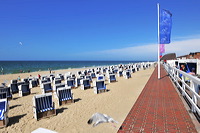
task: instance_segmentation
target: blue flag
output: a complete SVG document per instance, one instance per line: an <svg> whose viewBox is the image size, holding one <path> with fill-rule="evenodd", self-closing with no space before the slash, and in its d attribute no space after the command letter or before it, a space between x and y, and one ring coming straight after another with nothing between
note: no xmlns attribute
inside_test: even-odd
<svg viewBox="0 0 200 133"><path fill-rule="evenodd" d="M160 15L159 17L160 21L159 28L160 28L159 30L160 34L159 32L160 36L160 41L159 39L160 43L158 44L169 44L170 42L171 31L172 23L172 14L168 11L163 9L160 11Z"/></svg>

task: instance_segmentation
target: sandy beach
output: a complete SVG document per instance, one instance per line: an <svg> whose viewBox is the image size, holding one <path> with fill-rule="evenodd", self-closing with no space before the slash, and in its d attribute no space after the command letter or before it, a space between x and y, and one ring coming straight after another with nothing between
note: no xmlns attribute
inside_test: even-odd
<svg viewBox="0 0 200 133"><path fill-rule="evenodd" d="M41 94L41 88L39 87L32 88L31 95L21 97L17 94L13 94L13 99L9 103L10 109L8 114L9 118L9 125L5 128L1 128L0 132L5 133L29 133L41 127L61 133L116 133L119 128L132 107L145 85L152 73L154 69L153 67L149 69L142 70L132 74L132 78L128 79L121 77L117 77L117 82L111 83L106 82L107 86L108 92L103 93L99 94L94 94L93 89L81 90L80 88L72 89L73 95L74 95L75 103L64 105L59 107L56 99L54 96L54 100L56 107L57 111L57 115L49 118L45 118L38 121L33 118L33 104L32 99L34 95ZM87 124L88 119L96 112L107 114L120 123L113 125L117 126L115 127L110 123L105 123L101 124L94 128L90 125ZM17 79L18 75L22 78L26 78L30 75L35 76L39 73L41 75L49 75L49 71L45 71L41 72L37 72L16 74L0 75L0 84L6 80L10 83L10 79ZM69 71L71 72L75 72L83 69L69 69L65 70L59 70L55 71L55 75L59 73L65 73Z"/></svg>

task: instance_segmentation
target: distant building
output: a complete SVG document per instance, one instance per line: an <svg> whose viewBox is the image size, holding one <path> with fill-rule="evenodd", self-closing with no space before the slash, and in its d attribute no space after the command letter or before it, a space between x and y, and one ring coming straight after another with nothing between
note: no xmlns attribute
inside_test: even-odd
<svg viewBox="0 0 200 133"><path fill-rule="evenodd" d="M177 57L179 59L200 59L200 52L192 52L188 55L185 55Z"/></svg>

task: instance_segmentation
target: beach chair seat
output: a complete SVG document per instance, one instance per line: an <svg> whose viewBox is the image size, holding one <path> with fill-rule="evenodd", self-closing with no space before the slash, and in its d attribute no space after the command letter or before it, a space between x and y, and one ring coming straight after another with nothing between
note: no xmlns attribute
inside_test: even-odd
<svg viewBox="0 0 200 133"><path fill-rule="evenodd" d="M8 123L9 119L8 116L9 106L8 108L8 103L7 99L0 99L0 127L6 127Z"/></svg>
<svg viewBox="0 0 200 133"><path fill-rule="evenodd" d="M109 74L109 83L114 82L116 82L116 78L115 74Z"/></svg>
<svg viewBox="0 0 200 133"><path fill-rule="evenodd" d="M84 90L91 87L90 82L90 80L88 79L83 79L79 82L81 82L81 89Z"/></svg>
<svg viewBox="0 0 200 133"><path fill-rule="evenodd" d="M17 83L11 83L9 86L11 90L12 94L18 93L19 91L19 89Z"/></svg>
<svg viewBox="0 0 200 133"><path fill-rule="evenodd" d="M45 94L46 93L53 92L53 89L51 85L51 82L46 82L48 83L43 83L42 93Z"/></svg>
<svg viewBox="0 0 200 133"><path fill-rule="evenodd" d="M31 92L29 86L29 84L23 84L19 86L19 96L20 96L23 97L21 96L29 95Z"/></svg>
<svg viewBox="0 0 200 133"><path fill-rule="evenodd" d="M38 120L42 118L49 117L55 115L56 115L56 111L53 100L52 99L52 93L44 93L46 94L37 95L33 96L33 105L34 117L37 121Z"/></svg>
<svg viewBox="0 0 200 133"><path fill-rule="evenodd" d="M75 102L74 101L73 98L73 94L71 90L71 87L67 86L69 87L58 88L57 90L57 94L56 92L58 100L58 105L60 106L64 104L71 103Z"/></svg>
<svg viewBox="0 0 200 133"><path fill-rule="evenodd" d="M99 81L94 81L93 84L94 93L96 94L104 92L106 92L106 88L105 81L101 80Z"/></svg>
<svg viewBox="0 0 200 133"><path fill-rule="evenodd" d="M11 87L5 87L0 89L0 93L6 93L6 98L9 100L13 99L12 98L12 94L10 88ZM1 97L1 99L2 99L2 98Z"/></svg>
<svg viewBox="0 0 200 133"><path fill-rule="evenodd" d="M74 79L68 79L64 81L66 82L65 83L66 85L72 87L70 88L75 88L75 83Z"/></svg>

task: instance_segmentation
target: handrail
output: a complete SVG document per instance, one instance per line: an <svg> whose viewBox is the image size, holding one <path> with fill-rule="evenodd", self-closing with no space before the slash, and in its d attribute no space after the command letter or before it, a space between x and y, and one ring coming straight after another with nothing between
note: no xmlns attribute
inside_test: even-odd
<svg viewBox="0 0 200 133"><path fill-rule="evenodd" d="M198 113L200 116L200 109L198 103L199 102L200 104L200 97L198 93L199 93L200 81L200 79L194 76L187 73L176 68L171 66L168 64L163 64L164 67L167 72L170 76L172 80L176 85L178 87L181 89L182 96L185 96L190 103L192 107L191 106L191 111L194 113ZM185 91L188 90L191 92L191 95L190 95Z"/></svg>

